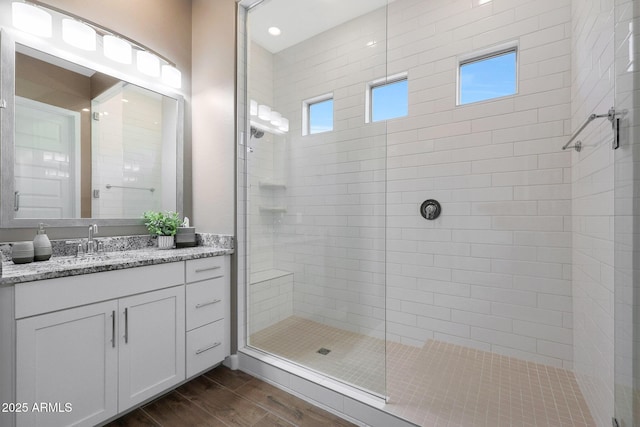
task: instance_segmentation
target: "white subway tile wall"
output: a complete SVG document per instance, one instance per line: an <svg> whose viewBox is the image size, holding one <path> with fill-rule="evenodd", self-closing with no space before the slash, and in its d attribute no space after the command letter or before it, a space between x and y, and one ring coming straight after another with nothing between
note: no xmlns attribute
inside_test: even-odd
<svg viewBox="0 0 640 427"><path fill-rule="evenodd" d="M249 310L250 314L249 333L252 335L293 315L293 273L276 270L266 270L259 273L255 273L251 275L250 284L250 303Z"/></svg>
<svg viewBox="0 0 640 427"><path fill-rule="evenodd" d="M250 169L252 192L265 180L284 184L253 192L249 208L252 245L251 273L277 269L293 273L292 313L343 330L379 337L387 338L416 348L433 339L574 370L597 425L609 423L614 410L614 227L620 237L632 228L623 218L614 218L614 155L609 146L611 132L607 120L595 122L582 134L583 152L559 150L589 114L606 112L614 103L614 78L630 68L626 57L614 73L613 2L589 0L530 1L496 0L489 2L396 0L385 10L376 11L273 55L258 46L252 46L253 94L291 119L291 132L284 137L269 135L254 143ZM515 40L519 43L519 94L503 99L456 107L457 56ZM364 124L366 83L381 77L407 71L409 84L409 116L384 123ZM301 137L301 100L329 92L335 93L335 131L317 136ZM443 216L430 223L418 216L418 205L427 198L436 198L443 204ZM628 51L626 27L618 23L620 51ZM257 322L266 326L289 313L283 309L270 319ZM632 92L629 80L620 81L619 92ZM283 209L261 212L259 206Z"/></svg>
<svg viewBox="0 0 640 427"><path fill-rule="evenodd" d="M112 91L111 96L100 101L93 101L92 111L100 114L100 121L92 120L92 188L100 192L98 198L92 196L92 216L96 218L140 218L145 210L164 210L162 196L162 162L163 144L169 143L167 135L163 135L163 103L162 96L127 84L118 91ZM137 189L116 188L107 189L106 185L133 187ZM155 188L153 192L136 188ZM175 137L171 143L175 145Z"/></svg>
<svg viewBox="0 0 640 427"><path fill-rule="evenodd" d="M499 0L490 2L397 0L382 8L273 55L273 106L291 120L291 132L283 140L287 147L273 158L285 158L282 168L275 167L287 185L284 198L270 201L288 209L280 217L252 221L257 235L272 226L273 250L251 263L259 269L273 268L293 272L293 314L340 328L377 337L386 337L400 343L422 347L427 339L438 339L561 367L572 367L571 247L572 243L571 200L572 195L571 154L560 150L571 131L571 4L570 0L532 2ZM511 97L456 107L457 57L514 40L519 43L519 93ZM382 123L365 124L365 91L367 82L401 72L408 72L409 116ZM335 131L319 135L301 137L301 100L333 91ZM438 199L444 213L435 221L425 221L417 211L423 199ZM250 60L266 61L261 52ZM270 84L262 79L262 91Z"/></svg>
<svg viewBox="0 0 640 427"><path fill-rule="evenodd" d="M246 148L249 152L243 153L247 155L249 203L247 207L249 232L248 234L250 275L274 268L274 237L273 222L275 213L264 209L266 207L274 207L276 202L271 200L275 194L270 189L260 186L261 182L274 182L274 151L277 144L275 135L265 132L261 139L247 135ZM250 43L249 62L250 69L248 85L251 99L256 101L260 105L266 105L273 106L273 55L255 43Z"/></svg>

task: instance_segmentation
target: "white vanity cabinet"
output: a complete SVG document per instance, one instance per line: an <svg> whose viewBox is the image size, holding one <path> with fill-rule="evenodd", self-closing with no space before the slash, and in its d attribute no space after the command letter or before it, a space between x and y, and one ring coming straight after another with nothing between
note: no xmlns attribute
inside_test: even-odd
<svg viewBox="0 0 640 427"><path fill-rule="evenodd" d="M186 342L186 374L189 378L223 361L230 351L230 330L228 321L230 313L230 282L229 277L230 261L228 256L186 261L186 323L187 327Z"/></svg>
<svg viewBox="0 0 640 427"><path fill-rule="evenodd" d="M160 393L185 379L184 286L176 286L120 299L20 319L16 322L17 334L17 402L30 402L30 410L17 416L18 426L53 426L80 425L93 426ZM33 412L33 403L57 403L56 412Z"/></svg>
<svg viewBox="0 0 640 427"><path fill-rule="evenodd" d="M113 416L118 413L117 395L118 379L118 348L112 345L112 339L116 338L115 320L118 307L117 301L110 301L17 320L17 379L16 402L27 405L16 414L18 426L77 425L94 425ZM58 413L35 412L33 406L49 402L61 405ZM65 407L66 403L72 403L71 408Z"/></svg>
<svg viewBox="0 0 640 427"><path fill-rule="evenodd" d="M185 346L184 287L180 286L125 298L119 301L119 367L118 411L121 412L146 400L181 382L185 377Z"/></svg>
<svg viewBox="0 0 640 427"><path fill-rule="evenodd" d="M91 426L100 425L122 413L163 393L223 361L230 351L230 256L214 256L197 259L21 283L0 290L0 352L0 395L3 401L14 402L13 413L0 413L0 425L23 427ZM6 350L15 342L15 352Z"/></svg>
<svg viewBox="0 0 640 427"><path fill-rule="evenodd" d="M15 359L15 402L27 402L29 411L16 413L15 422L16 426L92 426L101 424L117 415L170 389L194 375L218 364L229 354L229 256L213 257L16 284L13 291L16 346ZM50 405L43 412L33 411L32 405L43 403Z"/></svg>

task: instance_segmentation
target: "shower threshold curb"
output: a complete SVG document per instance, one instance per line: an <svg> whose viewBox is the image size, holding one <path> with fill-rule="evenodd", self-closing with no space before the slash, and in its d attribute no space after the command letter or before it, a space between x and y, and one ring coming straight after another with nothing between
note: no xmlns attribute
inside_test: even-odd
<svg viewBox="0 0 640 427"><path fill-rule="evenodd" d="M386 412L384 408L386 404L384 399L332 379L324 377L298 365L249 347L238 350L239 369L296 396L360 426L401 427L413 427L417 425Z"/></svg>

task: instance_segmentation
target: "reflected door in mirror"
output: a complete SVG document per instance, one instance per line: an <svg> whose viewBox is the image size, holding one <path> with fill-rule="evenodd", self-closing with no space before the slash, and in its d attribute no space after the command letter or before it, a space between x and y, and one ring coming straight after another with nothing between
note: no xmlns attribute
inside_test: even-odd
<svg viewBox="0 0 640 427"><path fill-rule="evenodd" d="M75 218L80 216L80 190L79 186L80 166L80 113L16 96L15 139L15 190L14 209L16 218Z"/></svg>

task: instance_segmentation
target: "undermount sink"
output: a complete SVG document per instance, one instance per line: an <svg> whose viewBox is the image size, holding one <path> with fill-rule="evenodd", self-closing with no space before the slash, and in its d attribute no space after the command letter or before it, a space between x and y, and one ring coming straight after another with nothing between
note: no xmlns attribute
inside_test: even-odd
<svg viewBox="0 0 640 427"><path fill-rule="evenodd" d="M101 262L113 260L120 257L118 254L112 253L100 253L102 254L91 255L87 255L79 257L65 257L51 258L51 261L55 262L59 264L67 265L99 263Z"/></svg>

